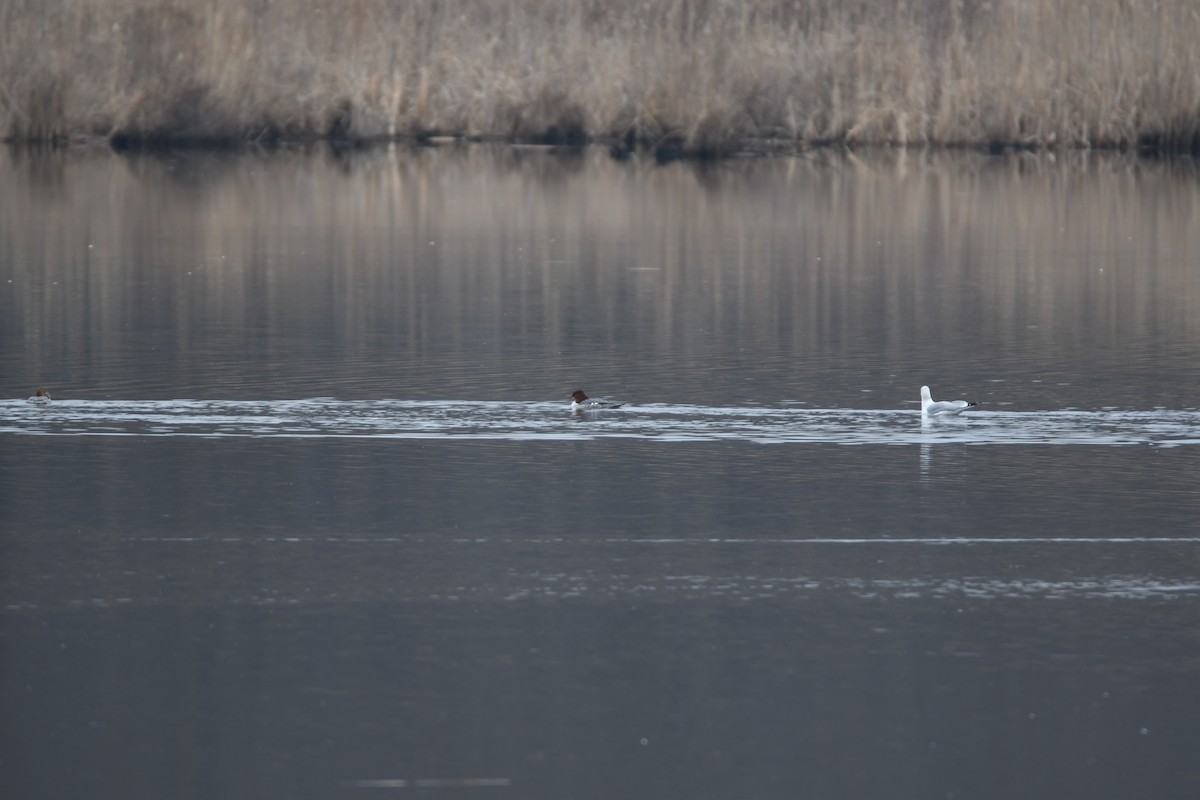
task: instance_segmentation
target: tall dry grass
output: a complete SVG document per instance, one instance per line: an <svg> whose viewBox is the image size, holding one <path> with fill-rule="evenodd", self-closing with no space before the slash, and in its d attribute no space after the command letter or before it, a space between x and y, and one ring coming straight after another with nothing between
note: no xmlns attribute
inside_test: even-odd
<svg viewBox="0 0 1200 800"><path fill-rule="evenodd" d="M743 147L846 143L1077 147L1152 147L1195 150L1200 143L1200 6L1193 0L781 0L91 0L0 0L0 134L11 140L68 140L82 136L124 141L228 142L304 138L360 139L447 135L529 141L607 140L698 153L715 153Z"/></svg>

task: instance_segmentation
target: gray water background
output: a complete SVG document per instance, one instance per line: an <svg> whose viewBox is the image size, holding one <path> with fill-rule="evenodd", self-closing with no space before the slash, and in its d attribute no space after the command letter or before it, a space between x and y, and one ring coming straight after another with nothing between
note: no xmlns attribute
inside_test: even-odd
<svg viewBox="0 0 1200 800"><path fill-rule="evenodd" d="M0 796L32 798L451 797L538 798L1189 797L1200 791L1200 399L1200 183L1194 163L1104 155L852 154L705 164L614 162L604 152L475 147L235 154L0 151L0 576ZM939 397L980 401L968 420L922 425L916 397L923 382ZM619 411L573 415L564 396L576 387L628 403ZM55 397L47 409L23 402L41 384Z"/></svg>

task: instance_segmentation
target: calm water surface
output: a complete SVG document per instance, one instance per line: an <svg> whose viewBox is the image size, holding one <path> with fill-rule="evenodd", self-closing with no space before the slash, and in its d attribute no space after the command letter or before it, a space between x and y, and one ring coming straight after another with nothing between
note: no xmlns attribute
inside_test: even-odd
<svg viewBox="0 0 1200 800"><path fill-rule="evenodd" d="M0 151L0 445L0 796L30 798L871 798L1193 798L1200 789L1200 178L1194 164L1110 157L824 156L707 165L614 163L601 151L450 149L117 157ZM922 425L917 392L924 382L940 397L980 401L968 419ZM616 411L572 415L565 396L575 387L627 403ZM44 409L23 401L41 384L56 398Z"/></svg>

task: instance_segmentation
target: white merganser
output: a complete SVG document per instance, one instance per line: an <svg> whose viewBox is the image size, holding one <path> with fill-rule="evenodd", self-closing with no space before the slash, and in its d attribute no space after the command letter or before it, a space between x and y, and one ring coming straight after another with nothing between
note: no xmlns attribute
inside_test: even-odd
<svg viewBox="0 0 1200 800"><path fill-rule="evenodd" d="M590 399L582 390L575 390L570 396L573 401L570 407L572 411L583 411L605 409L613 409L621 407L624 403L615 403Z"/></svg>
<svg viewBox="0 0 1200 800"><path fill-rule="evenodd" d="M955 416L970 408L978 405L978 403L960 400L950 401L933 401L929 386L921 386L921 408L923 416Z"/></svg>
<svg viewBox="0 0 1200 800"><path fill-rule="evenodd" d="M47 391L43 388L38 388L34 396L29 397L27 400L28 403L36 405L49 405L51 402L51 398Z"/></svg>

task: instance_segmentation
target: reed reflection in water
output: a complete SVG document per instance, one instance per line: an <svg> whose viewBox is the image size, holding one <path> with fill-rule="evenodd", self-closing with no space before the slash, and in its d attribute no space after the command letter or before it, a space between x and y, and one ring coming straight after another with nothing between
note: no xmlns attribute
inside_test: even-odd
<svg viewBox="0 0 1200 800"><path fill-rule="evenodd" d="M1055 157L899 154L813 157L711 165L614 163L601 153L485 148L391 149L351 155L56 157L9 151L0 156L7 281L0 298L6 377L19 397L44 382L65 397L236 398L550 399L581 385L645 402L808 402L821 407L897 407L923 383L1019 408L1191 407L1200 374L1195 344L1200 330L1200 197L1191 165L1099 155Z"/></svg>

